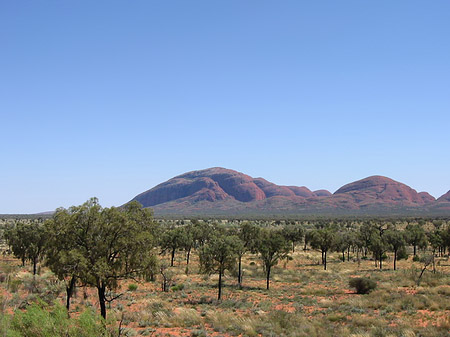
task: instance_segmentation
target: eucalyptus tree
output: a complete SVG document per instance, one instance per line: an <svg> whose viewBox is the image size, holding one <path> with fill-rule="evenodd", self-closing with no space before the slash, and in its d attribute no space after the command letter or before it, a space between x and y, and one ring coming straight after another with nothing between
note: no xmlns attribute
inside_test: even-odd
<svg viewBox="0 0 450 337"><path fill-rule="evenodd" d="M183 245L185 241L185 237L186 233L184 227L173 227L165 230L162 234L160 240L160 244L162 252L164 253L168 251L170 252L171 259L170 260L170 266L173 267L174 265L175 254L178 249L184 248Z"/></svg>
<svg viewBox="0 0 450 337"><path fill-rule="evenodd" d="M327 268L327 255L328 251L332 249L335 243L335 238L336 232L330 227L326 227L324 228L316 229L312 231L311 235L311 239L310 243L313 249L320 249L322 256L322 262L325 271Z"/></svg>
<svg viewBox="0 0 450 337"><path fill-rule="evenodd" d="M42 256L43 256L45 244L47 238L43 229L42 223L38 222L18 222L16 225L6 230L4 236L14 255L22 261L22 265L24 265L26 260L32 261L33 275L37 274L37 265Z"/></svg>
<svg viewBox="0 0 450 337"><path fill-rule="evenodd" d="M66 231L73 242L68 253L60 255L61 260L51 264L56 270L57 274L64 275L68 270L75 270L75 275L80 279L83 284L89 285L97 288L100 309L102 317L106 319L106 302L110 302L118 297L108 298L107 291L115 290L120 280L137 277L145 273L150 265L154 263L153 250L155 242L154 236L157 227L152 218L152 213L147 209L143 209L139 203L133 201L121 208L102 208L95 197L80 206L71 208L67 213L60 209L55 215L62 214L61 218L56 219L48 226L56 230ZM71 266L64 266L65 258ZM62 270L58 271L58 265ZM70 268L76 266L75 269Z"/></svg>
<svg viewBox="0 0 450 337"><path fill-rule="evenodd" d="M358 232L357 235L357 239L359 242L364 254L364 256L367 256L367 254L369 247L371 243L372 236L373 236L376 229L375 225L371 222L364 222L360 227Z"/></svg>
<svg viewBox="0 0 450 337"><path fill-rule="evenodd" d="M245 222L240 225L237 235L240 240L241 240L241 244L237 246L238 250L237 249L238 261L238 286L242 289L242 281L243 277L242 268L242 258L245 253L249 252L256 253L257 249L257 245L259 237L260 232L260 228L252 223L248 222Z"/></svg>
<svg viewBox="0 0 450 337"><path fill-rule="evenodd" d="M287 241L291 242L292 246L292 252L294 253L295 249L295 245L303 239L305 233L304 229L301 225L289 224L284 226L282 230L282 234Z"/></svg>
<svg viewBox="0 0 450 337"><path fill-rule="evenodd" d="M188 270L190 259L191 252L195 244L193 228L192 224L187 224L189 225L185 225L182 227L182 239L181 246L184 250L186 254L186 272L188 272Z"/></svg>
<svg viewBox="0 0 450 337"><path fill-rule="evenodd" d="M345 262L345 253L347 253L347 260L349 260L350 249L354 243L354 233L349 230L342 230L337 232L334 238L333 246L334 250L342 254L342 261Z"/></svg>
<svg viewBox="0 0 450 337"><path fill-rule="evenodd" d="M386 240L387 244L391 247L388 247L394 252L394 256L393 267L395 271L397 268L398 253L403 249L405 249L406 243L405 237L404 233L394 228L388 230L384 233Z"/></svg>
<svg viewBox="0 0 450 337"><path fill-rule="evenodd" d="M421 224L417 223L413 224L408 224L405 229L406 237L407 242L411 245L413 246L414 257L415 255L416 257L417 247L422 249L427 247L427 237L425 231L422 226Z"/></svg>
<svg viewBox="0 0 450 337"><path fill-rule="evenodd" d="M269 229L265 228L261 230L258 241L257 248L266 273L266 289L269 290L270 284L270 276L272 267L278 264L279 261L287 257L290 250L290 246L282 234L279 230Z"/></svg>
<svg viewBox="0 0 450 337"><path fill-rule="evenodd" d="M226 270L231 270L235 267L237 258L237 253L241 248L242 243L238 237L233 235L229 235L222 230L218 230L213 233L209 239L201 248L199 252L200 268L200 272L209 275L217 272L219 276L218 285L218 300L220 300L222 296L222 278Z"/></svg>
<svg viewBox="0 0 450 337"><path fill-rule="evenodd" d="M382 226L379 226L377 230L372 231L369 243L368 248L374 255L375 259L375 265L378 260L379 262L379 268L382 269L382 262L385 254L389 249L389 243L388 243L386 235L384 235L384 230Z"/></svg>
<svg viewBox="0 0 450 337"><path fill-rule="evenodd" d="M84 222L90 222L99 221L100 209L97 199L92 199L80 206L73 206L68 209L62 208L57 209L52 218L45 222L45 230L48 237L46 248L46 264L50 269L59 279L65 283L66 293L66 309L69 316L70 301L76 286L77 280L81 278L82 269L87 267L82 264L83 260L77 245L81 243L75 233L74 228Z"/></svg>

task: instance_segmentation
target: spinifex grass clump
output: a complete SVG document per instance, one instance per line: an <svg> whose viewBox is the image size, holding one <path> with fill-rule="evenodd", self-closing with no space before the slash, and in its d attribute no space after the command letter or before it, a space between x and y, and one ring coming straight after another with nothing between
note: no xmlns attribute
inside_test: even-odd
<svg viewBox="0 0 450 337"><path fill-rule="evenodd" d="M376 282L368 278L360 277L362 278L351 278L349 282L349 286L356 289L357 294L367 294L369 293L376 288L377 284Z"/></svg>

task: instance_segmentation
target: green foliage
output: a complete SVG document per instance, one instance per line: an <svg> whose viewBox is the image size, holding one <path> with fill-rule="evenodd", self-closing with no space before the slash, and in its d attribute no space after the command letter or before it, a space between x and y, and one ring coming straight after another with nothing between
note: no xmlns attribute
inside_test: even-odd
<svg viewBox="0 0 450 337"><path fill-rule="evenodd" d="M294 252L295 248L295 244L301 241L303 237L305 232L303 227L299 225L285 225L282 230L282 234L286 240L292 243L292 252Z"/></svg>
<svg viewBox="0 0 450 337"><path fill-rule="evenodd" d="M362 277L357 277L359 278L351 278L349 281L349 286L356 289L357 294L367 294L369 293L377 287L377 283L371 279Z"/></svg>
<svg viewBox="0 0 450 337"><path fill-rule="evenodd" d="M266 288L269 289L270 283L270 273L273 266L277 265L280 260L286 258L290 250L289 244L279 230L263 229L260 234L257 247L262 262L266 273Z"/></svg>
<svg viewBox="0 0 450 337"><path fill-rule="evenodd" d="M406 240L409 244L413 245L414 251L414 255L416 255L416 249L417 247L422 248L426 248L428 243L426 234L421 224L415 223L417 224L408 224L405 229Z"/></svg>
<svg viewBox="0 0 450 337"><path fill-rule="evenodd" d="M102 208L95 197L80 206L74 206L67 210L63 209L58 209L53 218L47 225L47 230L49 241L48 265L59 278L75 277L85 284L97 287L102 316L106 318L106 289L113 290L118 287L118 281L124 279L145 274L150 266L154 263L153 252L155 241L154 235L157 229L156 225L152 220L152 213L136 202L132 202L121 208Z"/></svg>
<svg viewBox="0 0 450 337"><path fill-rule="evenodd" d="M68 319L66 309L60 305L56 304L52 307L49 307L42 304L34 304L28 307L26 311L17 310L12 316L5 315L2 321L3 335L10 337L91 337L93 336L104 337L110 336L106 329L101 317L96 315L90 310L86 310L76 319Z"/></svg>
<svg viewBox="0 0 450 337"><path fill-rule="evenodd" d="M242 243L238 237L228 235L222 231L217 230L199 252L200 266L200 272L206 274L219 273L219 278L218 289L219 287L218 299L221 300L221 280L225 270L230 270L235 267L237 260L237 251L241 249Z"/></svg>
<svg viewBox="0 0 450 337"><path fill-rule="evenodd" d="M131 282L128 286L128 290L131 291L135 291L139 288L138 287L136 284L132 283Z"/></svg>
<svg viewBox="0 0 450 337"><path fill-rule="evenodd" d="M37 264L43 253L47 237L41 223L37 222L18 222L15 227L8 228L5 232L4 236L8 245L10 246L14 254L17 258L21 259L23 263L27 260L31 261L33 265L33 274L36 274L37 270Z"/></svg>

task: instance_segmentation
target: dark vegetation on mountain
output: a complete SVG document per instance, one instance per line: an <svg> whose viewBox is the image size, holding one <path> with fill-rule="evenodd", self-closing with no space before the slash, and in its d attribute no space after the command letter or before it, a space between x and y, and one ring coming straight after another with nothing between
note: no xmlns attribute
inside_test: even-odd
<svg viewBox="0 0 450 337"><path fill-rule="evenodd" d="M333 194L326 190L312 191L304 186L280 186L261 178L253 178L245 174L233 170L217 167L202 170L189 172L175 177L133 198L144 206L153 208L156 215L220 215L295 214L299 215L306 214L312 215L317 213L343 215L363 215L403 215L407 214L416 215L448 213L450 209L450 192L437 200L426 192L419 192L404 184L383 176L373 176L350 183L340 188Z"/></svg>

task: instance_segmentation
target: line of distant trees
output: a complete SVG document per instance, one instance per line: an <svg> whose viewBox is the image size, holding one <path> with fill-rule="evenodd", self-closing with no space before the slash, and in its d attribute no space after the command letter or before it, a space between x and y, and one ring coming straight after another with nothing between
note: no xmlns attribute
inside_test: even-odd
<svg viewBox="0 0 450 337"><path fill-rule="evenodd" d="M269 289L273 267L283 260L301 244L304 250L311 248L321 251L321 263L326 271L328 252L340 252L342 260L366 258L370 252L380 270L389 252L393 255L393 269L397 270L397 260L407 257L407 247L411 245L414 256L421 250L428 248L434 261L434 255L443 256L450 249L450 224L444 220L433 220L426 229L422 220L409 222L403 230L394 223L386 220L342 221L318 221L301 224L291 221L274 221L263 226L250 221L240 221L232 225L226 225L201 220L179 221L166 225L154 220L151 210L142 208L138 202L132 202L122 207L103 208L95 197L79 206L57 209L51 218L44 221L20 221L4 230L3 236L12 253L25 264L28 260L32 264L33 274L38 272L38 263L44 263L66 286L66 306L69 313L71 298L77 285L96 287L101 315L106 319L106 304L118 297L114 292L122 279L136 279L155 280L155 275L160 274L162 279L162 290L167 291L171 278L170 269L174 264L176 254L183 250L186 257L185 273L189 273L190 254L195 251L199 258L201 274L218 274L218 300L222 297L223 275L228 271L236 271L238 287L243 287L242 260L245 254L256 254L261 261L266 276L266 288ZM170 255L170 263L161 257L162 253Z"/></svg>

